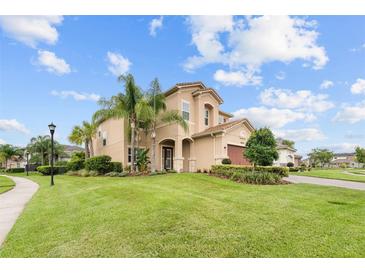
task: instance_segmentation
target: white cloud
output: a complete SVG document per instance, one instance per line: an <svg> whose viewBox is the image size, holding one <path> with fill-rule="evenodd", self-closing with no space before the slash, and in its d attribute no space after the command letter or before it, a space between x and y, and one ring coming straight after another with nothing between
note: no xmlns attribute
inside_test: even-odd
<svg viewBox="0 0 365 274"><path fill-rule="evenodd" d="M163 16L158 17L160 18L155 18L152 20L151 21L149 27L149 32L151 36L156 36L156 31L157 29L161 29L163 25Z"/></svg>
<svg viewBox="0 0 365 274"><path fill-rule="evenodd" d="M284 80L286 77L286 73L282 71L279 71L275 76L276 79L280 80Z"/></svg>
<svg viewBox="0 0 365 274"><path fill-rule="evenodd" d="M52 45L56 43L59 35L55 26L61 24L63 20L63 16L0 16L0 24L2 28L8 35L16 40L25 44L31 47L36 47L39 42L43 42Z"/></svg>
<svg viewBox="0 0 365 274"><path fill-rule="evenodd" d="M328 80L325 80L321 83L320 88L321 89L328 89L334 86L334 83L332 81Z"/></svg>
<svg viewBox="0 0 365 274"><path fill-rule="evenodd" d="M323 140L327 138L325 136L319 129L315 128L303 128L301 129L295 129L279 130L275 130L273 131L276 137L293 140L297 142L298 141L314 141Z"/></svg>
<svg viewBox="0 0 365 274"><path fill-rule="evenodd" d="M237 118L247 118L253 123L255 127L260 127L267 126L273 128L281 128L289 123L297 121L301 121L310 122L317 118L312 114L305 113L296 111L289 109L285 109L269 108L261 106L262 107L253 107L245 109L240 109L232 113Z"/></svg>
<svg viewBox="0 0 365 274"><path fill-rule="evenodd" d="M311 91L307 90L300 90L295 92L285 89L281 89L269 88L260 93L260 99L263 104L269 106L273 106L283 108L296 109L300 109L304 111L323 112L329 109L334 107L333 103L327 100L328 95L324 94L313 95Z"/></svg>
<svg viewBox="0 0 365 274"><path fill-rule="evenodd" d="M340 111L336 114L333 120L333 121L340 122L347 122L351 124L353 124L364 120L365 122L365 100L363 101L358 103L354 105L344 105Z"/></svg>
<svg viewBox="0 0 365 274"><path fill-rule="evenodd" d="M235 19L233 16L191 16L188 20L192 35L192 42L197 48L199 55L192 56L187 59L184 65L184 69L188 71L192 71L206 64L215 63L227 65L231 68L248 68L259 69L262 64L275 61L289 63L297 59L302 59L307 63L311 63L314 69L322 69L328 61L325 49L317 44L317 38L319 34L315 29L315 22L295 17L283 16L271 16L249 17ZM225 46L226 39L228 41Z"/></svg>
<svg viewBox="0 0 365 274"><path fill-rule="evenodd" d="M227 72L221 69L216 71L214 75L214 79L218 82L226 86L235 86L256 85L260 85L262 80L262 76L255 75L255 72L247 71L231 71Z"/></svg>
<svg viewBox="0 0 365 274"><path fill-rule="evenodd" d="M129 60L121 55L121 54L113 52L107 52L107 56L109 64L108 67L109 71L116 76L120 76L120 75L124 74L129 71L130 67L132 64Z"/></svg>
<svg viewBox="0 0 365 274"><path fill-rule="evenodd" d="M365 96L365 79L358 78L355 83L351 86L351 92L354 94L364 94Z"/></svg>
<svg viewBox="0 0 365 274"><path fill-rule="evenodd" d="M93 93L88 93L72 91L53 91L52 90L51 95L59 97L65 99L69 97L72 97L74 100L79 101L98 101L101 97L100 95Z"/></svg>
<svg viewBox="0 0 365 274"><path fill-rule="evenodd" d="M5 140L1 139L0 140L0 145L5 144L6 144Z"/></svg>
<svg viewBox="0 0 365 274"><path fill-rule="evenodd" d="M70 65L63 59L56 56L55 53L49 51L43 50L38 50L38 55L37 64L41 66L45 67L48 72L54 73L58 75L62 75L70 73L71 71Z"/></svg>
<svg viewBox="0 0 365 274"><path fill-rule="evenodd" d="M335 152L336 153L347 153L354 152L356 147L360 145L357 144L349 143L339 143L335 144L331 144L322 146L319 147L322 148L328 149Z"/></svg>
<svg viewBox="0 0 365 274"><path fill-rule="evenodd" d="M0 119L0 131L16 131L27 134L31 132L30 131L24 125L20 123L15 119Z"/></svg>

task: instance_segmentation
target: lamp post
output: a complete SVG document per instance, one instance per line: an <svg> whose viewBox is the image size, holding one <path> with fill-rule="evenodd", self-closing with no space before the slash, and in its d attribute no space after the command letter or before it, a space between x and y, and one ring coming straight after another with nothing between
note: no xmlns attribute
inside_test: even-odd
<svg viewBox="0 0 365 274"><path fill-rule="evenodd" d="M54 138L53 138L56 126L56 125L53 124L53 121L52 123L48 125L51 135L51 186L54 186L54 166L53 168L54 160Z"/></svg>
<svg viewBox="0 0 365 274"><path fill-rule="evenodd" d="M29 173L28 175L29 169L29 151L26 151L26 162L27 160L26 169L26 173L28 177Z"/></svg>

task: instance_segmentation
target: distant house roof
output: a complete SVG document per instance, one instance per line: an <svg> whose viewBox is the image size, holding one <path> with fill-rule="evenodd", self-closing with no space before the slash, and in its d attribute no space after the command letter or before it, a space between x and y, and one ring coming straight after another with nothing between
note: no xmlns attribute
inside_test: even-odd
<svg viewBox="0 0 365 274"><path fill-rule="evenodd" d="M221 110L219 110L219 114L221 114L228 117L232 118L233 116L231 113L225 112Z"/></svg>
<svg viewBox="0 0 365 274"><path fill-rule="evenodd" d="M84 148L78 146L72 145L63 145L65 153L66 152L71 152L80 151L84 151Z"/></svg>
<svg viewBox="0 0 365 274"><path fill-rule="evenodd" d="M250 122L245 118L242 119L231 121L214 126L208 128L203 131L192 135L192 138L200 137L208 135L222 132L231 128L237 125L244 123L245 123L253 132L254 128Z"/></svg>
<svg viewBox="0 0 365 274"><path fill-rule="evenodd" d="M336 153L335 152L334 157L342 157L355 156L355 153Z"/></svg>

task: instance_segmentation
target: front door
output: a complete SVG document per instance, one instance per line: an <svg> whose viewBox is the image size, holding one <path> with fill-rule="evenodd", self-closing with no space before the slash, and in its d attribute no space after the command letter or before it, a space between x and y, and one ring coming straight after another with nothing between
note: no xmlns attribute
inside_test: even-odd
<svg viewBox="0 0 365 274"><path fill-rule="evenodd" d="M163 164L163 168L166 170L172 170L173 168L173 148L171 147L163 147L162 150Z"/></svg>

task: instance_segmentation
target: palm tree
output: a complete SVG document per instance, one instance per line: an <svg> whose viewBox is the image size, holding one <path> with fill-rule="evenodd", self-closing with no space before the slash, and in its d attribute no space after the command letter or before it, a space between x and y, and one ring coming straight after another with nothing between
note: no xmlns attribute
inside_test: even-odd
<svg viewBox="0 0 365 274"><path fill-rule="evenodd" d="M17 156L22 157L23 155L23 150L17 147L13 146L9 144L2 144L4 145L0 145L0 158L3 158L5 162L5 168L7 168L7 163L10 158L14 156Z"/></svg>
<svg viewBox="0 0 365 274"><path fill-rule="evenodd" d="M44 165L47 152L48 149L50 145L50 136L46 135L42 136L39 136L31 138L30 143L29 145L28 143L27 149L31 152L29 153L35 154L39 153L41 157L41 161L42 165Z"/></svg>
<svg viewBox="0 0 365 274"><path fill-rule="evenodd" d="M175 123L179 124L186 132L188 129L188 124L183 118L177 110L166 111L166 100L165 95L161 92L161 88L157 77L151 82L149 92L143 96L137 106L137 110L138 120L143 122L146 129L151 132L152 145L151 154L151 171L154 172L156 171L156 128L157 124L162 123L166 123L170 124Z"/></svg>
<svg viewBox="0 0 365 274"><path fill-rule="evenodd" d="M109 100L105 99L101 99L99 103L102 107L102 109L95 112L93 116L93 120L97 125L110 118L126 118L130 127L130 131L131 157L132 158L131 165L131 169L133 173L136 169L135 168L135 147L136 141L135 134L136 136L137 118L137 105L142 96L141 90L136 84L134 78L130 73L126 75L122 75L118 77L118 81L124 82L125 92L124 94L120 93L116 95L111 97Z"/></svg>
<svg viewBox="0 0 365 274"><path fill-rule="evenodd" d="M71 134L69 136L69 140L70 142L75 144L80 145L84 144L85 148L85 154L86 158L90 158L89 157L94 155L94 153L92 141L92 137L95 135L96 131L96 127L97 127L95 123L90 123L86 121L83 121L82 126L75 126L72 130Z"/></svg>

